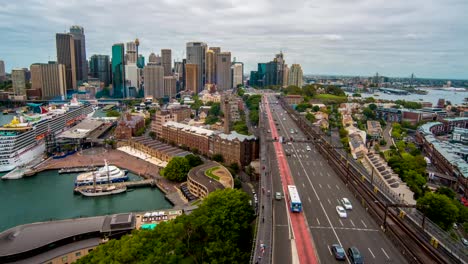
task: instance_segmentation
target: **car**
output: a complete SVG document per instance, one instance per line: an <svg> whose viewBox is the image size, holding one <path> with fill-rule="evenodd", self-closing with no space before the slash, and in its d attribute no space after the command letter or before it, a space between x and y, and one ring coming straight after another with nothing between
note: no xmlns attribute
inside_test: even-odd
<svg viewBox="0 0 468 264"><path fill-rule="evenodd" d="M271 130L268 130L268 133L271 133Z"/></svg>
<svg viewBox="0 0 468 264"><path fill-rule="evenodd" d="M283 118L283 121L286 121L286 118Z"/></svg>
<svg viewBox="0 0 468 264"><path fill-rule="evenodd" d="M342 197L341 202L343 206L346 210L352 210L352 205L348 198L343 198Z"/></svg>
<svg viewBox="0 0 468 264"><path fill-rule="evenodd" d="M351 262L351 263L356 264L362 264L363 262L362 256L361 255L359 251L356 247L350 247L348 250L348 255Z"/></svg>
<svg viewBox="0 0 468 264"><path fill-rule="evenodd" d="M337 244L332 244L331 246L331 250L336 260L346 260L346 255L345 251L341 245Z"/></svg>
<svg viewBox="0 0 468 264"><path fill-rule="evenodd" d="M311 151L310 145L309 147L307 144L306 149L307 151Z"/></svg>
<svg viewBox="0 0 468 264"><path fill-rule="evenodd" d="M336 206L336 210L340 218L347 218L347 214L345 209L341 206Z"/></svg>
<svg viewBox="0 0 468 264"><path fill-rule="evenodd" d="M461 240L464 245L468 247L468 240L464 238L461 238Z"/></svg>
<svg viewBox="0 0 468 264"><path fill-rule="evenodd" d="M281 200L282 199L282 195L281 192L276 192L275 195L275 199L277 200Z"/></svg>

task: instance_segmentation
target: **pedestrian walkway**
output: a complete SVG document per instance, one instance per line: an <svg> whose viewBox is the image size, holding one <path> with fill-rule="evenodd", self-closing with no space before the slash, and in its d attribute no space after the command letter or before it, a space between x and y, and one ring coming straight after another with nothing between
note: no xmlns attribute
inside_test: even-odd
<svg viewBox="0 0 468 264"><path fill-rule="evenodd" d="M159 167L163 167L163 168L167 166L167 162L163 161L162 161L143 152L128 146L124 146L117 149L118 150L124 152L128 154L146 161L151 163Z"/></svg>

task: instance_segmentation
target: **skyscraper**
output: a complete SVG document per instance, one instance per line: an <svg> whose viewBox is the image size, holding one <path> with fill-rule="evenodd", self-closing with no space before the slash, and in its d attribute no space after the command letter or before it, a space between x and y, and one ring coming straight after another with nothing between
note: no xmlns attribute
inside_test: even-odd
<svg viewBox="0 0 468 264"><path fill-rule="evenodd" d="M302 87L303 83L303 72L300 64L292 64L289 75L289 85L293 85L298 87Z"/></svg>
<svg viewBox="0 0 468 264"><path fill-rule="evenodd" d="M232 88L231 69L231 53L229 52L220 52L216 57L216 76L217 84L216 86L218 91L222 91L227 90Z"/></svg>
<svg viewBox="0 0 468 264"><path fill-rule="evenodd" d="M242 62L234 62L232 65L231 69L232 71L232 86L233 88L243 84L243 74L244 66Z"/></svg>
<svg viewBox="0 0 468 264"><path fill-rule="evenodd" d="M110 77L110 60L108 55L92 55L90 61L90 75L95 78L97 78L102 82L103 82L105 87L109 86L111 78Z"/></svg>
<svg viewBox="0 0 468 264"><path fill-rule="evenodd" d="M198 78L199 78L198 64L193 64L187 63L185 69L185 90L188 91L192 92L194 94L198 94L198 88L199 82Z"/></svg>
<svg viewBox="0 0 468 264"><path fill-rule="evenodd" d="M71 34L63 33L57 33L56 36L57 61L60 64L65 64L66 76L67 90L75 90L77 86L76 56L75 47L75 42L73 37Z"/></svg>
<svg viewBox="0 0 468 264"><path fill-rule="evenodd" d="M150 63L154 65L161 65L161 58L160 56L153 53L152 52L149 56L149 59L148 64L150 64Z"/></svg>
<svg viewBox="0 0 468 264"><path fill-rule="evenodd" d="M66 84L65 67L63 64L59 64L55 62L49 62L48 64L40 63L32 64L30 68L31 70L31 89L41 89L42 99L52 99L57 97L64 98L66 94Z"/></svg>
<svg viewBox="0 0 468 264"><path fill-rule="evenodd" d="M5 69L5 65L3 60L0 60L0 82L5 80L6 76Z"/></svg>
<svg viewBox="0 0 468 264"><path fill-rule="evenodd" d="M145 97L162 98L164 91L164 69L161 65L149 64L144 67L143 71L144 77L144 93Z"/></svg>
<svg viewBox="0 0 468 264"><path fill-rule="evenodd" d="M26 74L24 69L18 68L14 68L16 69L12 69L12 73L11 76L12 80L12 84L13 90L15 95L26 95Z"/></svg>
<svg viewBox="0 0 468 264"><path fill-rule="evenodd" d="M70 27L70 34L73 36L75 49L76 76L77 81L86 81L88 72L87 65L87 61L84 30L83 27L76 25Z"/></svg>
<svg viewBox="0 0 468 264"><path fill-rule="evenodd" d="M275 85L276 85L279 83L277 78L278 76L278 72L277 68L278 66L277 62L273 61L266 63L266 67L264 79L264 86Z"/></svg>
<svg viewBox="0 0 468 264"><path fill-rule="evenodd" d="M210 49L206 51L206 56L205 60L206 66L205 64L206 74L206 83L215 84L216 82L216 53L212 50Z"/></svg>
<svg viewBox="0 0 468 264"><path fill-rule="evenodd" d="M162 61L161 65L163 66L164 70L164 76L172 76L172 62L171 49L161 49L161 61Z"/></svg>
<svg viewBox="0 0 468 264"><path fill-rule="evenodd" d="M112 82L113 86L112 93L114 97L119 98L124 98L127 96L126 94L125 79L126 81L125 74L124 61L125 57L124 48L124 43L119 43L112 46Z"/></svg>
<svg viewBox="0 0 468 264"><path fill-rule="evenodd" d="M289 78L290 70L287 64L284 64L283 71L283 87L287 87L289 84Z"/></svg>
<svg viewBox="0 0 468 264"><path fill-rule="evenodd" d="M175 97L176 93L176 78L173 76L164 76L164 94L163 92L164 97L168 97L171 98Z"/></svg>
<svg viewBox="0 0 468 264"><path fill-rule="evenodd" d="M138 68L143 69L145 65L145 57L142 55L138 55L137 64Z"/></svg>
<svg viewBox="0 0 468 264"><path fill-rule="evenodd" d="M282 52L281 51L278 55L277 53L273 61L277 63L276 70L276 85L283 85L283 74L285 62L284 57Z"/></svg>
<svg viewBox="0 0 468 264"><path fill-rule="evenodd" d="M127 42L126 45L126 60L125 64L127 65L132 64L136 64L137 62L137 52L136 43L132 41L133 42Z"/></svg>
<svg viewBox="0 0 468 264"><path fill-rule="evenodd" d="M206 43L200 42L190 42L186 44L187 64L196 64L197 66L197 84L196 88L193 92L197 93L203 89L205 82L205 54L207 46Z"/></svg>

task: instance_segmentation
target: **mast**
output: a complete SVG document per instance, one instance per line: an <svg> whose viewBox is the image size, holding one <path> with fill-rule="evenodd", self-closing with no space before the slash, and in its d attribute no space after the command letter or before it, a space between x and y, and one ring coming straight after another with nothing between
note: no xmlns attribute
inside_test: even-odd
<svg viewBox="0 0 468 264"><path fill-rule="evenodd" d="M92 172L93 176L93 187L95 193L96 191L96 176L94 171Z"/></svg>
<svg viewBox="0 0 468 264"><path fill-rule="evenodd" d="M107 174L108 186L110 184L110 180L109 167L107 163L107 160L105 160L105 164L107 172Z"/></svg>

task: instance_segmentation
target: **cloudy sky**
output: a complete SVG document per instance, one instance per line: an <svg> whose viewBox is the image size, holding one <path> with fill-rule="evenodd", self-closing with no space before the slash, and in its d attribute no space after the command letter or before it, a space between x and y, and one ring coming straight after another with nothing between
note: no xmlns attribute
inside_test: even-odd
<svg viewBox="0 0 468 264"><path fill-rule="evenodd" d="M113 43L130 41L138 37L140 41L140 50L147 59L150 52L159 53L160 48L172 48L174 59L181 59L185 54L185 43L191 41L204 41L210 46L221 46L223 50L232 52L232 56L245 63L247 71L255 69L258 62L267 62L282 49L288 64L299 63L306 74L372 75L376 72L388 76L410 76L412 72L418 77L451 78L468 79L468 0L255 0L25 0L5 1L1 0L0 5L0 59L4 60L8 72L15 67L29 67L30 63L56 60L55 33L67 31L71 25L82 25L85 29L88 59L93 54L110 54Z"/></svg>

